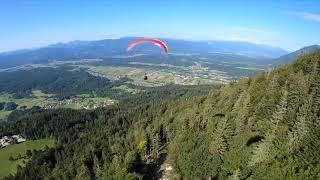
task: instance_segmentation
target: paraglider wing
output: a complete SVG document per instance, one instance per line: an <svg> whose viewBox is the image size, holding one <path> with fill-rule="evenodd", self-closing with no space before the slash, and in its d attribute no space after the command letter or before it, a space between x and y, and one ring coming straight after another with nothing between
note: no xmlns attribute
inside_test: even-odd
<svg viewBox="0 0 320 180"><path fill-rule="evenodd" d="M139 44L146 43L152 43L160 47L164 50L165 53L168 53L168 47L164 42L160 40L154 39L142 38L144 39L139 39L129 44L127 49L128 51L132 49L134 47Z"/></svg>

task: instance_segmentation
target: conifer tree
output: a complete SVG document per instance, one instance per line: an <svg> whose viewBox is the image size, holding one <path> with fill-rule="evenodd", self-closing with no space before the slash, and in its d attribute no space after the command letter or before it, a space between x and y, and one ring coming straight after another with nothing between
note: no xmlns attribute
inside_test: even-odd
<svg viewBox="0 0 320 180"><path fill-rule="evenodd" d="M284 114L286 113L287 103L287 99L288 93L285 86L283 92L281 100L280 98L280 102L277 106L276 110L273 115L271 121L271 127L269 131L268 131L264 140L254 149L252 157L248 164L250 166L256 165L257 164L268 160L273 155L274 143L276 136L277 131L281 123L283 122L284 118Z"/></svg>
<svg viewBox="0 0 320 180"><path fill-rule="evenodd" d="M227 117L223 117L218 123L218 125L216 129L212 134L212 137L213 139L210 145L209 152L210 150L210 153L220 156L222 159L223 154L227 151L228 147L228 142L227 142L230 137L232 133L232 130L229 122Z"/></svg>
<svg viewBox="0 0 320 180"><path fill-rule="evenodd" d="M289 152L293 152L301 147L301 144L302 146L304 142L306 137L310 131L310 124L310 120L308 116L310 114L309 109L310 111L310 100L306 100L306 101L299 109L298 115L297 116L296 123L293 128L292 132L289 133L289 142L288 148L289 146Z"/></svg>
<svg viewBox="0 0 320 180"><path fill-rule="evenodd" d="M89 180L91 179L89 170L88 169L83 163L78 169L77 174L75 178L77 180Z"/></svg>

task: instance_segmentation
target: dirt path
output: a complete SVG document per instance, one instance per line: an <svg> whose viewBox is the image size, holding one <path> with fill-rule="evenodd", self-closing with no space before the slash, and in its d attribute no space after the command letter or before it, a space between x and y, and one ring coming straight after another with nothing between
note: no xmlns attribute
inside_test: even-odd
<svg viewBox="0 0 320 180"><path fill-rule="evenodd" d="M161 165L159 170L160 178L158 179L163 180L169 180L170 174L172 170L172 166L169 164L167 160L165 160Z"/></svg>

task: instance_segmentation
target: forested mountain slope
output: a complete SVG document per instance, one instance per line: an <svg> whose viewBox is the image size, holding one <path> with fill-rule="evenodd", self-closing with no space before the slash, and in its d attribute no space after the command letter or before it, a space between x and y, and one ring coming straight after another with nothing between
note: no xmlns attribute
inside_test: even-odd
<svg viewBox="0 0 320 180"><path fill-rule="evenodd" d="M64 110L36 113L2 127L1 132L8 133L20 133L30 138L56 137L57 141L56 147L43 152L33 152L33 157L27 164L26 168L19 168L17 175L6 179L97 179L127 179L140 178L149 179L157 175L157 168L162 162L162 157L167 156L169 162L173 167L172 179L179 179L319 179L320 167L320 125L319 121L320 109L320 50L315 53L304 56L292 64L283 67L259 74L255 77L225 86L218 90L213 89L207 94L200 93L196 95L176 94L179 98L166 98L170 93L162 91L158 92L164 94L156 99L146 100L151 95L141 96L134 106L118 106L92 111L78 111Z"/></svg>
<svg viewBox="0 0 320 180"><path fill-rule="evenodd" d="M308 54L310 54L316 52L320 47L319 45L312 45L310 46L304 47L298 50L282 56L278 58L274 59L273 59L272 63L276 65L288 64L293 62L301 56Z"/></svg>
<svg viewBox="0 0 320 180"><path fill-rule="evenodd" d="M320 132L319 118L320 88L319 84L320 78L320 51L303 57L293 64L258 75L254 78L224 87L221 91L212 94L192 106L180 106L178 112L173 121L176 126L171 125L172 129L177 128L176 135L169 144L169 157L178 175L192 179L198 177L214 177L220 179L230 178L241 179L283 179L287 178L308 179L318 179L320 170L319 162Z"/></svg>

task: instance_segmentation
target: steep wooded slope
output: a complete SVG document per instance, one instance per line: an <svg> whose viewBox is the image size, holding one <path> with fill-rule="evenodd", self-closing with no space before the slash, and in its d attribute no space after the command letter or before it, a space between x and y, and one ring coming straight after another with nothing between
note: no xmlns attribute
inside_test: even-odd
<svg viewBox="0 0 320 180"><path fill-rule="evenodd" d="M174 137L169 144L169 157L178 176L187 177L191 179L198 177L212 177L222 179L228 178L243 179L283 179L287 178L310 179L317 179L320 171L319 160L320 154L318 150L320 146L319 104L320 100L320 52L305 56L298 60L294 64L260 74L253 78L229 85L217 92L211 94L197 102L187 101L171 108L175 115L165 119Z"/></svg>

